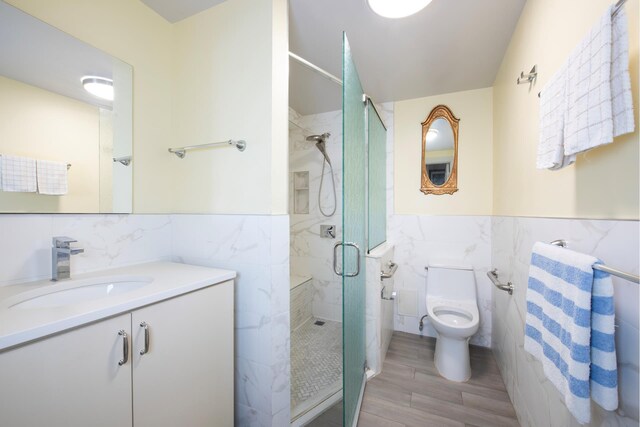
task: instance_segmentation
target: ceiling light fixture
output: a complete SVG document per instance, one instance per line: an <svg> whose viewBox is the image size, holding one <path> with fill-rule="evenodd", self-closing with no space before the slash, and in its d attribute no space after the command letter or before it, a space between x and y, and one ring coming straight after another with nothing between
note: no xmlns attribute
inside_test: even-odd
<svg viewBox="0 0 640 427"><path fill-rule="evenodd" d="M431 142L435 139L436 139L439 133L440 132L436 129L431 128L427 130L426 138L427 142Z"/></svg>
<svg viewBox="0 0 640 427"><path fill-rule="evenodd" d="M395 0L367 0L369 7L377 14L383 17L390 18L403 18L415 14L427 6L432 0L401 0L403 1Z"/></svg>
<svg viewBox="0 0 640 427"><path fill-rule="evenodd" d="M114 97L113 80L102 77L96 76L84 76L81 80L83 86L85 90L95 96L106 100L113 101Z"/></svg>

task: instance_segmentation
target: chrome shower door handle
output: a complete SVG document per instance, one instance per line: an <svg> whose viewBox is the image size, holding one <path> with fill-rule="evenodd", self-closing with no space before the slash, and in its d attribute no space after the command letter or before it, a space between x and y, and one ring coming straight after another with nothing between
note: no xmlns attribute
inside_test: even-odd
<svg viewBox="0 0 640 427"><path fill-rule="evenodd" d="M128 362L129 352L128 336L125 330L119 330L118 335L123 337L123 357L118 363L119 367L127 363Z"/></svg>
<svg viewBox="0 0 640 427"><path fill-rule="evenodd" d="M359 247L356 243L352 242L338 242L334 245L333 254L333 267L335 274L340 276L347 277L355 277L359 275L360 271L360 251ZM356 256L356 271L352 273L345 273L339 270L337 264L337 248L340 246L350 246L355 248L357 253Z"/></svg>
<svg viewBox="0 0 640 427"><path fill-rule="evenodd" d="M149 325L145 322L144 321L140 323L140 327L144 328L144 348L138 353L141 355L147 354L149 352L150 340L150 336Z"/></svg>

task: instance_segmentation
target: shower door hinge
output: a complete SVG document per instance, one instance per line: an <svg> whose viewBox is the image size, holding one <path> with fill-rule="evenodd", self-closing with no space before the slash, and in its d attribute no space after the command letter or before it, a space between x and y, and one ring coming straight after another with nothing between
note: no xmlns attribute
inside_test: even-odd
<svg viewBox="0 0 640 427"><path fill-rule="evenodd" d="M369 98L367 94L365 93L363 93L362 98L362 102L366 105L368 101Z"/></svg>

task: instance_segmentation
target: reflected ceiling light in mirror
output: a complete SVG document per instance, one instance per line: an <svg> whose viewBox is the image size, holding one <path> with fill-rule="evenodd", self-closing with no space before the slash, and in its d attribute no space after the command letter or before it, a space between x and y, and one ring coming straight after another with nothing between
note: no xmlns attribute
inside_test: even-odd
<svg viewBox="0 0 640 427"><path fill-rule="evenodd" d="M432 0L367 0L369 7L377 14L383 17L390 18L403 18L415 14L427 6Z"/></svg>
<svg viewBox="0 0 640 427"><path fill-rule="evenodd" d="M83 86L85 90L95 96L106 100L113 101L114 97L113 80L102 77L96 76L84 76L81 80Z"/></svg>
<svg viewBox="0 0 640 427"><path fill-rule="evenodd" d="M430 128L427 132L426 138L427 142L432 142L437 136L439 132L437 129Z"/></svg>

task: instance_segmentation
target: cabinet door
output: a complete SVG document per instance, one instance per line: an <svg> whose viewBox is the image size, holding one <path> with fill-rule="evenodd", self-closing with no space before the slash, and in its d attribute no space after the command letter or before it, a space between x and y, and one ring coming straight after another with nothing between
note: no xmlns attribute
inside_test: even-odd
<svg viewBox="0 0 640 427"><path fill-rule="evenodd" d="M132 397L131 392L131 362L120 366L118 362L123 358L123 337L118 334L119 330L129 331L131 327L131 315L127 314L99 322L0 353L0 426L21 426L38 427L131 426Z"/></svg>
<svg viewBox="0 0 640 427"><path fill-rule="evenodd" d="M226 282L140 309L132 312L133 352L133 389L134 427L185 426L233 426L234 387L233 340L233 282ZM149 350L143 355L145 329L139 325L144 322L147 326L149 335Z"/></svg>

